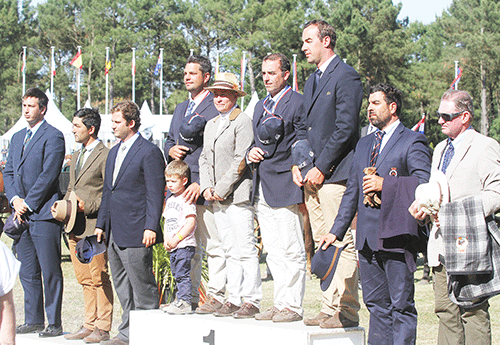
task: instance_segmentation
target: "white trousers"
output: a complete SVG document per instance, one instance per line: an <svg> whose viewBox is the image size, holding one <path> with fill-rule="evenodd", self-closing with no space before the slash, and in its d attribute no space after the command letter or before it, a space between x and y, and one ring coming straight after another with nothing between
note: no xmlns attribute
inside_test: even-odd
<svg viewBox="0 0 500 345"><path fill-rule="evenodd" d="M267 253L267 263L272 274L274 282L274 306L279 310L288 308L302 316L303 312L302 303L305 290L306 266L306 256L302 231L301 219L299 215L299 208L297 204L285 207L274 208L267 204L261 192L260 196L256 196L255 205L255 210L257 218L259 222L264 247Z"/></svg>
<svg viewBox="0 0 500 345"><path fill-rule="evenodd" d="M218 235L220 236L222 247L226 261L226 282L227 300L235 305L239 306L244 302L248 302L259 308L262 297L261 279L257 253L255 245L254 226L253 207L248 203L224 205L214 201L213 207L215 223Z"/></svg>

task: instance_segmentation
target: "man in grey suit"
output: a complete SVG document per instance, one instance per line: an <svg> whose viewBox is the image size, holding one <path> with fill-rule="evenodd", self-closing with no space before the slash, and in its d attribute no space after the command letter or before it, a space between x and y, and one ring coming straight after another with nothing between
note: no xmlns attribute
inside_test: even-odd
<svg viewBox="0 0 500 345"><path fill-rule="evenodd" d="M23 98L23 114L29 126L13 135L9 149L9 154L4 172L5 191L18 219L26 215L29 220L29 229L24 231L19 242L16 246L18 257L21 262L20 278L24 291L25 323L17 327L16 332L20 334L41 331L40 337L54 337L62 334L61 317L63 282L61 267L61 224L52 217L51 207L60 197L58 181L64 157L65 147L63 134L44 120L48 102L47 96L39 88L32 88L27 90ZM44 304L49 324L44 331Z"/></svg>
<svg viewBox="0 0 500 345"><path fill-rule="evenodd" d="M500 209L500 146L498 142L475 131L472 127L474 112L472 98L467 91L449 89L442 96L437 115L443 132L448 138L437 145L433 155L432 164L431 180L437 175L444 173L446 182L440 188L446 188L447 192L442 192L442 203L458 201L471 196L480 196L482 201L484 216L494 215L496 211ZM439 320L438 345L451 344L491 344L491 329L489 311L489 304L487 300L473 308L465 308L451 302L448 295L447 273L443 259L443 238L437 213L429 238L428 247L428 260L434 274L435 312ZM427 217L422 207L415 201L410 208L410 212L419 220L423 220ZM444 199L448 194L450 199Z"/></svg>
<svg viewBox="0 0 500 345"><path fill-rule="evenodd" d="M354 153L354 149L359 138L359 114L362 98L362 89L359 75L352 67L346 64L334 53L336 34L332 26L321 20L314 20L305 25L302 36L302 48L309 63L316 65L317 69L307 80L304 89L304 110L306 115L307 137L315 156L314 166L298 185L304 185L305 201L309 214L314 241L318 244L321 237L330 230L338 210L345 188ZM356 255L350 229L339 246L346 246L340 256L338 267L330 285L323 295L321 312L315 317L303 320L306 325L316 326L330 318L330 326L341 327L338 321L341 313L343 318L350 321L349 325L357 325L359 321L358 278Z"/></svg>
<svg viewBox="0 0 500 345"><path fill-rule="evenodd" d="M78 110L74 115L72 131L76 142L82 144L82 148L74 153L70 162L70 179L65 199L69 198L70 193L74 192L78 201L77 218L69 237L70 254L77 280L83 288L84 308L84 323L78 331L64 336L68 340L82 339L87 343L98 343L102 340L107 340L111 329L113 309L113 292L108 271L107 252L94 256L91 262L83 265L76 257L75 252L76 244L86 236L92 235L95 229L98 212L101 202L106 160L109 151L97 137L101 122L101 117L97 110L87 108Z"/></svg>

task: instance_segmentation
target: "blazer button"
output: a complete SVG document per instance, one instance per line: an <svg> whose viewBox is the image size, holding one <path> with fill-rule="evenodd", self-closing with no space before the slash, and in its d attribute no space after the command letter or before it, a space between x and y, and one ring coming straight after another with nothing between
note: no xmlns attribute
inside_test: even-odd
<svg viewBox="0 0 500 345"><path fill-rule="evenodd" d="M313 129L310 127L309 126L308 131L311 131Z"/></svg>

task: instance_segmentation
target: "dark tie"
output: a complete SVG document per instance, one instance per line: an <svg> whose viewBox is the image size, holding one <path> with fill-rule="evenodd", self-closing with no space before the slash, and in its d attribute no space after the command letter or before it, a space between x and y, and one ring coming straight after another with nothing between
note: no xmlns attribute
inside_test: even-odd
<svg viewBox="0 0 500 345"><path fill-rule="evenodd" d="M264 106L265 108L269 113L273 113L273 108L275 104L275 102L270 98L269 98L265 101ZM265 110L264 112L264 116L265 116L267 112Z"/></svg>
<svg viewBox="0 0 500 345"><path fill-rule="evenodd" d="M75 177L77 177L78 176L83 164L84 156L85 152L86 154L86 149L87 148L83 147L80 153L77 164L75 171Z"/></svg>
<svg viewBox="0 0 500 345"><path fill-rule="evenodd" d="M192 100L190 100L185 116L190 116L192 114L195 107L195 102Z"/></svg>
<svg viewBox="0 0 500 345"><path fill-rule="evenodd" d="M447 148L444 155L441 167L441 171L444 173L446 173L446 171L454 155L454 149L453 145L451 141L449 141Z"/></svg>
<svg viewBox="0 0 500 345"><path fill-rule="evenodd" d="M374 167L376 163L380 150L382 139L385 133L386 132L382 131L379 130L375 132L375 141L371 156L370 163L371 166Z"/></svg>
<svg viewBox="0 0 500 345"><path fill-rule="evenodd" d="M22 154L24 154L24 151L27 145L28 145L32 135L32 133L31 129L27 129L26 135L23 145Z"/></svg>
<svg viewBox="0 0 500 345"><path fill-rule="evenodd" d="M315 92L317 87L319 84L322 73L320 69L318 69L313 73L315 74L314 76L313 93Z"/></svg>

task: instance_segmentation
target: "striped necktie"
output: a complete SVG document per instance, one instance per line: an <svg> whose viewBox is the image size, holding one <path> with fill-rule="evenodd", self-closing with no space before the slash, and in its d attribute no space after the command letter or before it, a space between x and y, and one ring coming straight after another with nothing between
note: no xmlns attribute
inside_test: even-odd
<svg viewBox="0 0 500 345"><path fill-rule="evenodd" d="M382 131L379 130L375 132L375 143L372 152L370 161L370 165L373 167L375 166L380 150L382 139L385 133L386 132Z"/></svg>
<svg viewBox="0 0 500 345"><path fill-rule="evenodd" d="M24 154L24 151L27 146L29 143L32 135L32 131L31 129L27 129L26 136L23 144L22 155Z"/></svg>

